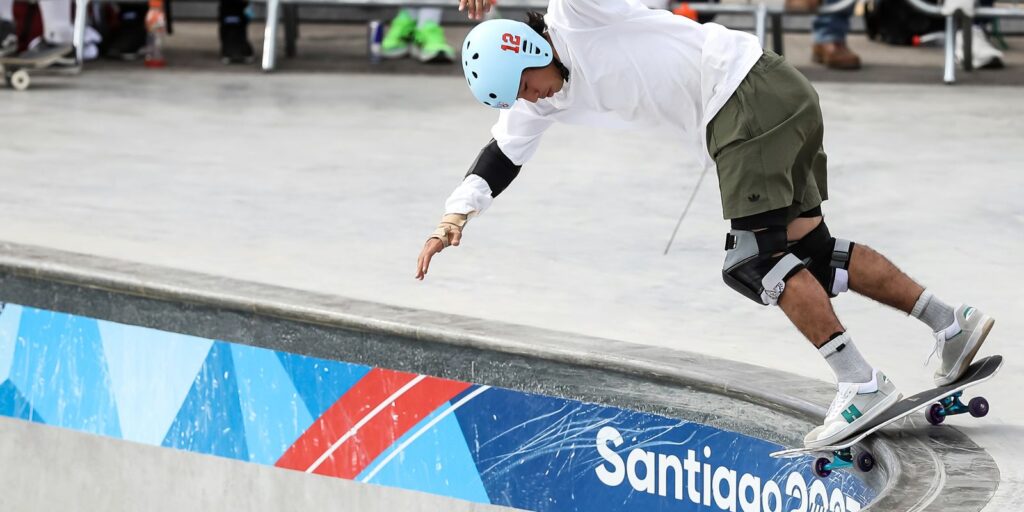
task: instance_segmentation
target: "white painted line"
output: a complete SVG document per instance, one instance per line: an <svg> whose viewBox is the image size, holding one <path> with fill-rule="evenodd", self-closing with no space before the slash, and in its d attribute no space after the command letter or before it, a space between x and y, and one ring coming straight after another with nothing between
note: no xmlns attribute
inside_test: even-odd
<svg viewBox="0 0 1024 512"><path fill-rule="evenodd" d="M360 479L361 482L367 482L371 479L385 466L395 457L423 434L428 431L444 418L483 392L490 388L490 386L482 386L460 400L421 428L400 445L393 451L378 465L367 475Z"/></svg>
<svg viewBox="0 0 1024 512"><path fill-rule="evenodd" d="M312 473L346 441L357 433L359 429L396 400L402 395L421 381L427 376L419 375L386 399L358 422L317 459L305 472Z"/></svg>

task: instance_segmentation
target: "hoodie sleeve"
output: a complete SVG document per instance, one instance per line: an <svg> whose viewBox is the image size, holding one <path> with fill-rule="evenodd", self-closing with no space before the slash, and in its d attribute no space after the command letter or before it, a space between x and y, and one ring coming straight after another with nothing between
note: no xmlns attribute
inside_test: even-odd
<svg viewBox="0 0 1024 512"><path fill-rule="evenodd" d="M551 115L558 110L546 102L531 103L519 100L511 108L501 111L497 122L492 128L491 133L503 153L516 165L520 166L527 162L535 153L539 147L541 136L554 122Z"/></svg>

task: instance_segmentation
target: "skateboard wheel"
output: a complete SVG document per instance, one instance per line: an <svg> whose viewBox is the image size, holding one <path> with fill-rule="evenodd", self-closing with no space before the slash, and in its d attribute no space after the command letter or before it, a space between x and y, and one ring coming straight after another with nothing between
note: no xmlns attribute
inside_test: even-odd
<svg viewBox="0 0 1024 512"><path fill-rule="evenodd" d="M928 408L926 409L925 414L928 422L934 425L939 425L943 422L945 418L944 407L940 404L933 404Z"/></svg>
<svg viewBox="0 0 1024 512"><path fill-rule="evenodd" d="M821 478L826 478L833 472L825 467L831 462L830 459L822 457L816 460L813 465L813 470L816 475Z"/></svg>
<svg viewBox="0 0 1024 512"><path fill-rule="evenodd" d="M870 452L866 451L861 451L856 460L856 464L858 468L863 472L869 472L874 468L875 464L875 460L873 456Z"/></svg>
<svg viewBox="0 0 1024 512"><path fill-rule="evenodd" d="M976 418L986 416L989 411L989 404L985 398L981 397L975 397L970 400L968 406L970 415Z"/></svg>
<svg viewBox="0 0 1024 512"><path fill-rule="evenodd" d="M22 69L12 72L7 78L8 82L13 89L20 91L26 90L30 84L30 77L27 71Z"/></svg>

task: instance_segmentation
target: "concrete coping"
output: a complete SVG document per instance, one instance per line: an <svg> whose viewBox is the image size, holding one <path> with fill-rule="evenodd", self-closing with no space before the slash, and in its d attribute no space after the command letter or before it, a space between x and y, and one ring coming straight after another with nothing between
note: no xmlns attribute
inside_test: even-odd
<svg viewBox="0 0 1024 512"><path fill-rule="evenodd" d="M818 422L835 391L826 383L775 370L684 351L663 349L620 341L369 302L179 270L7 242L0 242L0 277L43 281L164 302L183 303L336 329L377 334L621 374L631 378L691 388L752 404L810 423ZM928 429L918 417L894 432L873 436L867 444L885 469L871 483L880 493L870 508L878 510L978 510L990 499L999 481L998 469L989 455L954 428ZM799 439L798 433L791 433L789 440ZM6 282L0 278L0 292Z"/></svg>

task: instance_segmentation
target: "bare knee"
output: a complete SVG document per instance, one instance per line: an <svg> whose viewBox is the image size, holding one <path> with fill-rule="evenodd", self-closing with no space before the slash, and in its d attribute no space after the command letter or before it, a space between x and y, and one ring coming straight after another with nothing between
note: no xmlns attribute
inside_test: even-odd
<svg viewBox="0 0 1024 512"><path fill-rule="evenodd" d="M816 217L799 217L790 222L787 226L787 239L790 241L800 240L818 226L822 222L823 218L821 215Z"/></svg>

